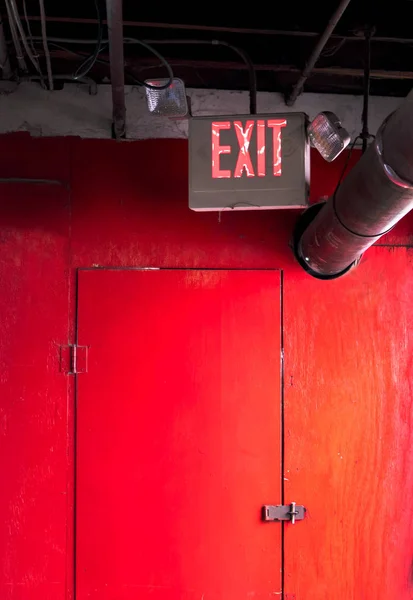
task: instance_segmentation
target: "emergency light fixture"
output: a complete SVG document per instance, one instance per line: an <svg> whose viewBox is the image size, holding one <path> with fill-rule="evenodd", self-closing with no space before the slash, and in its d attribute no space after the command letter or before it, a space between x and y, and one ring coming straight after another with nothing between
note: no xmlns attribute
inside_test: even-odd
<svg viewBox="0 0 413 600"><path fill-rule="evenodd" d="M178 78L174 78L168 87L159 90L146 87L146 97L148 109L151 114L157 116L169 117L176 118L188 116L188 104L184 82ZM149 79L144 82L152 86L163 86L168 83L168 79Z"/></svg>
<svg viewBox="0 0 413 600"><path fill-rule="evenodd" d="M343 128L339 119L333 112L326 111L318 114L310 124L307 131L310 143L315 148L328 163L334 161L350 142L350 136L345 128Z"/></svg>

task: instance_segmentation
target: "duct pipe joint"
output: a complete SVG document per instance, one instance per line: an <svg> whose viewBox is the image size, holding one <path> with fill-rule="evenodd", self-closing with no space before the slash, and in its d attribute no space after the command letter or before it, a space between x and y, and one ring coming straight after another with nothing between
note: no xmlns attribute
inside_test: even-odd
<svg viewBox="0 0 413 600"><path fill-rule="evenodd" d="M318 279L325 280L330 280L338 278L345 274L358 264L361 257L353 262L340 272L332 274L322 274L312 268L308 263L308 259L302 253L300 249L300 242L303 234L311 223L317 216L326 204L327 203L323 201L312 205L303 212L299 218L294 229L291 245L296 259L302 268L310 275Z"/></svg>
<svg viewBox="0 0 413 600"><path fill-rule="evenodd" d="M380 164L385 174L390 181L395 185L400 188L413 190L413 183L399 176L393 168L385 162L383 154L383 133L386 126L393 113L391 113L385 120L380 127L378 131L374 142L374 146L378 156Z"/></svg>

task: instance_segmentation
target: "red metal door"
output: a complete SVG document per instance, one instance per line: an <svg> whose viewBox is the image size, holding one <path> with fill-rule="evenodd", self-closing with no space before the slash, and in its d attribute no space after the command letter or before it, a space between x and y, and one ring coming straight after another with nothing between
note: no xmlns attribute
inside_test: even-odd
<svg viewBox="0 0 413 600"><path fill-rule="evenodd" d="M90 346L88 372L78 376L77 425L77 599L139 600L265 600L281 597L281 525L260 523L260 506L281 501L280 386L280 275L276 271L128 270L88 270L79 272L78 344Z"/></svg>

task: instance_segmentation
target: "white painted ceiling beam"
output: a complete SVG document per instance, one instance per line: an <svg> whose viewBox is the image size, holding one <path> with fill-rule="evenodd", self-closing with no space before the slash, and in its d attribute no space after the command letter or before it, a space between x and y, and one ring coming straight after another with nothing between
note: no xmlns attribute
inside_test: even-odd
<svg viewBox="0 0 413 600"><path fill-rule="evenodd" d="M62 90L50 92L43 89L36 83L22 83L11 90L0 89L0 134L18 131L27 131L36 136L79 136L85 138L111 138L112 98L110 85L98 85L96 95L90 95L88 85L66 84ZM305 93L299 97L294 107L287 107L282 96L276 93L260 92L258 96L258 113L305 112L311 118L323 110L329 110L336 113L353 138L361 131L362 96ZM152 116L147 113L144 90L133 86L126 86L127 132L127 139L170 138L187 138L187 120L171 120ZM194 116L209 115L248 114L248 92L213 90L198 90L192 89L187 92L191 98L192 112ZM396 109L401 102L402 98L374 97L370 97L370 132L374 135L386 116ZM10 86L10 82L4 82L2 86Z"/></svg>

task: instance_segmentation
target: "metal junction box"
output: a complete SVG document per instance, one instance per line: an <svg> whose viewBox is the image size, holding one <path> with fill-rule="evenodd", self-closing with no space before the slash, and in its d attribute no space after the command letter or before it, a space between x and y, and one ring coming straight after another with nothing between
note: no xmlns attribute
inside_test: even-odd
<svg viewBox="0 0 413 600"><path fill-rule="evenodd" d="M308 206L309 179L309 145L306 132L307 118L304 113L281 113L273 115L248 115L204 117L192 117L189 122L189 207L196 211L220 211L226 209L242 210L251 209L273 209L300 208Z"/></svg>

